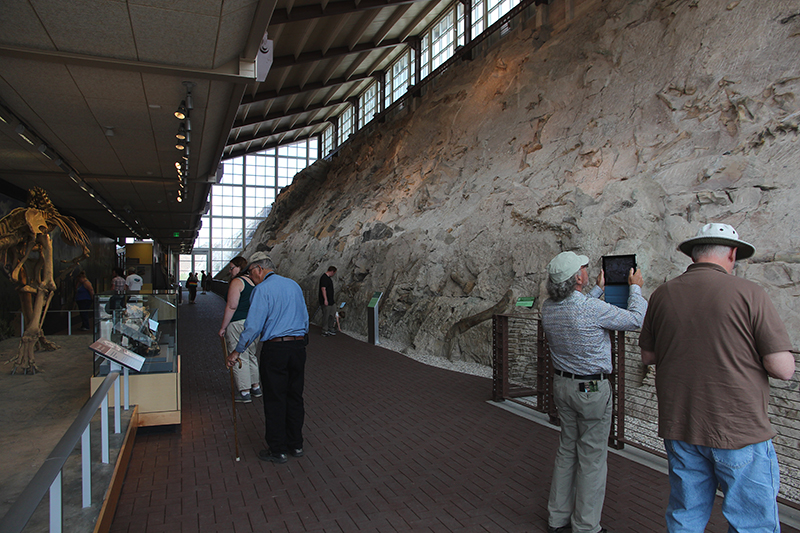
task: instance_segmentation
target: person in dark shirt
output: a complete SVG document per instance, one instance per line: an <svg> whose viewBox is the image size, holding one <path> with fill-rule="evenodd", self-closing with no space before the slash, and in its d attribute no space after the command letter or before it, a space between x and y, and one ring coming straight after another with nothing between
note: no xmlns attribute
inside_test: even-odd
<svg viewBox="0 0 800 533"><path fill-rule="evenodd" d="M323 313L322 323L323 335L328 336L336 335L335 310L334 288L332 278L338 269L334 266L329 266L326 272L321 275L319 286L319 305L321 306Z"/></svg>

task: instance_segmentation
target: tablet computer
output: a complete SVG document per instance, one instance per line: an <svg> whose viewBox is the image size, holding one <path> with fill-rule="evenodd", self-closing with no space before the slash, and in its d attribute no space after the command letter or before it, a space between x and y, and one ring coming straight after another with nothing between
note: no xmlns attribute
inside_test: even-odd
<svg viewBox="0 0 800 533"><path fill-rule="evenodd" d="M636 270L636 257L633 253L629 255L603 256L602 259L605 282L606 285L628 285L628 278L630 269Z"/></svg>
<svg viewBox="0 0 800 533"><path fill-rule="evenodd" d="M636 264L635 255L631 255L605 256L602 258L605 281L604 298L606 302L626 310L629 294L628 276L632 267L636 271Z"/></svg>

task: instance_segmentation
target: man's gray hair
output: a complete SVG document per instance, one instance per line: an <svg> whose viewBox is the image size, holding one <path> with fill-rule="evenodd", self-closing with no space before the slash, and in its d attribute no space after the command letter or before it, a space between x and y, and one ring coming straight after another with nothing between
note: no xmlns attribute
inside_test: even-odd
<svg viewBox="0 0 800 533"><path fill-rule="evenodd" d="M565 299L572 294L575 290L580 272L579 270L568 279L560 283L553 282L548 275L546 286L549 298L555 302L559 302Z"/></svg>
<svg viewBox="0 0 800 533"><path fill-rule="evenodd" d="M699 244L692 247L691 256L694 262L700 262L701 259L709 257L724 258L730 251L732 247L718 244Z"/></svg>
<svg viewBox="0 0 800 533"><path fill-rule="evenodd" d="M277 269L269 256L265 258L260 260L252 263L258 266L265 270L271 270L275 271Z"/></svg>

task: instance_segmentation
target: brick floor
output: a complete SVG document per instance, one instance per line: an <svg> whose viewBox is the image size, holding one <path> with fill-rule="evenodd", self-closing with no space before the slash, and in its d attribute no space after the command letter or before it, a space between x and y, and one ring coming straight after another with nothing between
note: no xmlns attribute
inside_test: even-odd
<svg viewBox="0 0 800 533"><path fill-rule="evenodd" d="M182 359L182 423L179 428L143 429L137 439L111 532L399 532L546 532L546 506L557 432L489 404L491 380L426 366L396 353L340 335L326 339L313 328L306 370L305 456L282 465L260 462L256 453L265 447L263 413L260 398L247 405L237 404L240 462L236 463L229 374L224 370L218 329L225 303L212 293L198 296L196 305L182 305L179 326L179 349ZM611 453L603 525L616 533L665 531L663 513L669 496L666 475ZM724 533L728 528L717 504L707 531ZM783 532L797 532L785 526Z"/></svg>

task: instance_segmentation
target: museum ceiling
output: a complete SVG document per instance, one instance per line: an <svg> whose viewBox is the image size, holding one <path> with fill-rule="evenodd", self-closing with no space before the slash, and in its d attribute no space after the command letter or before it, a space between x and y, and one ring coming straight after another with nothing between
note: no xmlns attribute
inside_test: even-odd
<svg viewBox="0 0 800 533"><path fill-rule="evenodd" d="M410 38L431 23L448 5L446 0L319 1L307 0L20 0L3 3L0 19L0 184L12 196L37 185L45 189L58 208L115 238L148 237L174 249L191 249L213 183L219 180L220 161L317 135L380 71L390 65ZM271 43L261 55L272 64L263 82L256 81L256 72L269 63L256 61L265 31ZM182 102L191 104L188 117L180 121L173 115ZM187 148L177 149L180 128L190 129Z"/></svg>

